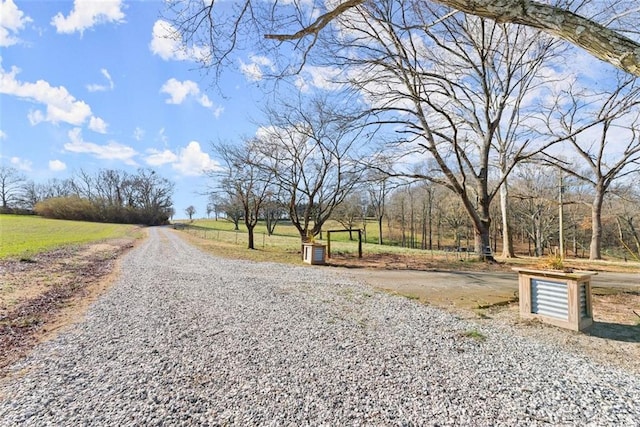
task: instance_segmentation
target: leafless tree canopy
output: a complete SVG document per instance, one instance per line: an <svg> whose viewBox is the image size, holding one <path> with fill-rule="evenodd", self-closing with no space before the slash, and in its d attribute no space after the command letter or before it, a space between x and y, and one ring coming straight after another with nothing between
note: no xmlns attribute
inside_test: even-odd
<svg viewBox="0 0 640 427"><path fill-rule="evenodd" d="M290 104L284 103L268 108L269 126L265 126L259 131L254 148L259 152L261 159L259 166L273 176L276 184L288 208L290 219L299 232L302 239L318 235L336 207L348 196L362 176L362 167L358 159L360 155L359 146L363 143L362 134L363 128L359 119L346 113L350 108L346 105L329 104L326 98L315 98L310 101Z"/></svg>
<svg viewBox="0 0 640 427"><path fill-rule="evenodd" d="M341 2L299 1L269 3L252 0L242 0L238 2L226 2L211 0L171 0L169 4L168 18L175 26L174 36L182 41L204 47L200 58L207 67L212 67L218 71L232 60L230 56L234 50L252 49L264 52L268 50L274 55L293 56L293 63L299 67L320 38L327 32L337 19L349 12L364 7L370 7L376 3L364 0L348 0ZM429 15L425 13L423 25L429 25L459 12L491 19L501 23L519 24L532 27L558 37L584 49L596 57L613 65L633 75L640 76L640 44L638 40L637 25L640 20L640 9L634 0L600 0L584 1L558 0L550 4L533 0L439 0L431 2L442 6L446 9L443 15ZM416 13L433 8L428 1L416 0L400 3L402 13ZM286 43L287 49L279 50Z"/></svg>

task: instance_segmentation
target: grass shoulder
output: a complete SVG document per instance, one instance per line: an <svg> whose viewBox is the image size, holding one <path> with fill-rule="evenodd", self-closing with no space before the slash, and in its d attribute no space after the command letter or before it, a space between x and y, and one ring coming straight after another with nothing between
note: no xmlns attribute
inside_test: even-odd
<svg viewBox="0 0 640 427"><path fill-rule="evenodd" d="M141 227L121 224L99 223L50 219L29 215L16 215L0 214L0 231L2 243L0 247L0 260L18 258L29 259L37 254L57 249L64 246L70 246L121 238L137 238L143 235Z"/></svg>

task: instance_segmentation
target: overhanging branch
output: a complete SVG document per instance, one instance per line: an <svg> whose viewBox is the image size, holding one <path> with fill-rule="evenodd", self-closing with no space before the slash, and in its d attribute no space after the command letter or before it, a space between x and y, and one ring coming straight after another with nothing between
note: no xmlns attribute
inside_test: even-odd
<svg viewBox="0 0 640 427"><path fill-rule="evenodd" d="M640 76L640 43L633 40L592 20L576 14L568 10L531 0L435 0L436 2L472 15L495 20L496 22L518 24L536 28L561 38L587 51L594 56L619 68L635 76ZM267 34L264 38L282 41L296 40L311 35L316 35L333 20L346 11L363 3L365 0L348 0L330 11L320 16L310 25L292 34Z"/></svg>

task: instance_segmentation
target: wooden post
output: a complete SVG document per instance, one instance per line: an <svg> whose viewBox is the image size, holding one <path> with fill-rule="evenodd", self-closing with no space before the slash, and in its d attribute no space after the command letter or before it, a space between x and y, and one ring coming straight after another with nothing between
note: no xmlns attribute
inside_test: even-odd
<svg viewBox="0 0 640 427"><path fill-rule="evenodd" d="M362 257L362 232L359 228L358 230L358 258L361 259Z"/></svg>
<svg viewBox="0 0 640 427"><path fill-rule="evenodd" d="M327 255L326 253L327 258L331 258L331 231L327 231Z"/></svg>

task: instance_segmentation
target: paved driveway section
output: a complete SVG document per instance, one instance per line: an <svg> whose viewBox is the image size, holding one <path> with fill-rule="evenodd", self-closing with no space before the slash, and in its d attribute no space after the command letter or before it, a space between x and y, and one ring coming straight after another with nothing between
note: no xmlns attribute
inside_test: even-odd
<svg viewBox="0 0 640 427"><path fill-rule="evenodd" d="M369 269L344 269L343 274L365 282L373 286L403 295L411 296L440 305L449 305L461 308L471 309L514 301L517 297L518 291L518 277L516 272L497 273L493 272L445 272ZM592 287L597 288L630 290L640 292L640 274L616 273L601 272L592 277Z"/></svg>

